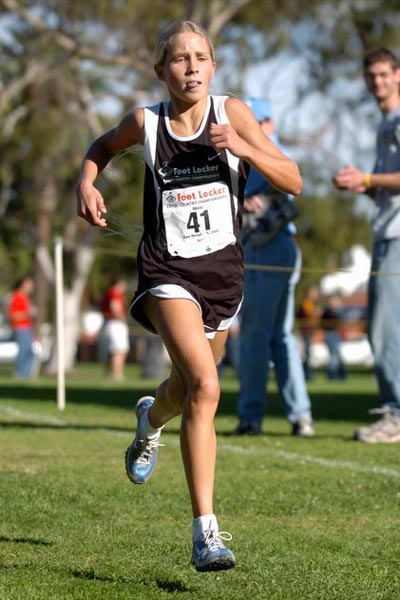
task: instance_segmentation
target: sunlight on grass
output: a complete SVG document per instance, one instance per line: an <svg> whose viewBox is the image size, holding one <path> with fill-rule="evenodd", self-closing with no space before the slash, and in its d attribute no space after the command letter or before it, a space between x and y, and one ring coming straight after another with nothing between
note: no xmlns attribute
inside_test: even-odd
<svg viewBox="0 0 400 600"><path fill-rule="evenodd" d="M103 380L95 365L83 365L67 379L67 408L62 413L56 409L55 379L43 378L30 383L13 381L6 373L0 380L0 465L2 482L0 494L0 598L5 599L139 599L175 598L241 600L247 595L259 600L354 599L399 599L400 593L398 546L400 471L397 446L362 446L351 439L354 427L367 420L367 410L375 405L375 384L370 371L353 371L346 382L331 383L320 372L310 386L316 422L315 439L293 439L272 380L264 435L257 437L238 437L231 434L236 424L237 380L228 372L222 384L222 398L216 421L219 444L215 504L221 528L233 534L232 548L238 560L238 567L228 572L197 574L189 564L191 545L191 514L179 451L179 418L166 426L158 468L147 486L132 486L124 474L123 457L135 427L133 406L140 395L153 392L157 382L138 380L136 369L130 368L126 382L117 385Z"/></svg>

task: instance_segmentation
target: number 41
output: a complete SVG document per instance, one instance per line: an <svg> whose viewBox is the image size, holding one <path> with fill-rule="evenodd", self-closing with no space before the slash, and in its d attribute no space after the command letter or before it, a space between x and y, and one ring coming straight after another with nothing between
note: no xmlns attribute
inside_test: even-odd
<svg viewBox="0 0 400 600"><path fill-rule="evenodd" d="M194 229L195 233L199 233L201 227L199 221L199 217L202 217L204 221L204 226L206 230L210 230L210 222L209 217L208 210L204 210L203 212L199 214L195 211L194 211L189 214L189 218L187 224L187 229Z"/></svg>

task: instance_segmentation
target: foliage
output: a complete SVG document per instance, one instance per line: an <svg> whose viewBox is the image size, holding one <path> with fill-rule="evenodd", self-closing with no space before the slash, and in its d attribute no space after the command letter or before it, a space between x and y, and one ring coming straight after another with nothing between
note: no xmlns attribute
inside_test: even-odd
<svg viewBox="0 0 400 600"><path fill-rule="evenodd" d="M81 2L60 0L37 1L0 0L0 126L2 130L0 145L0 226L3 247L0 251L0 289L9 287L11 279L33 266L33 248L44 248L51 254L54 235L63 235L72 256L80 244L94 244L110 251L98 253L90 293L97 294L103 277L118 259L110 250L119 252L123 258L118 267L134 276L133 256L137 239L129 241L122 236L108 237L88 233L86 225L75 218L74 183L82 156L91 139L115 123L121 115L133 106L160 100L164 92L153 74L153 47L160 25L176 18L190 18L204 24L216 44L219 67L218 86L241 95L245 90L245 72L270 57L283 57L287 65L297 61L295 94L280 123L280 133L291 150L300 151L299 158L305 165L307 195L313 195L318 170L320 179L329 179L329 156L350 145L357 157L365 150L348 123L372 121L372 104L365 103L366 95L362 86L353 94L342 93L360 73L360 60L364 50L376 44L398 45L397 31L400 18L395 0L365 0L355 3L326 0L297 2L269 0L261 4L256 0L182 0L146 2L142 0ZM102 184L112 208L136 224L140 223L142 164L139 154L134 154L133 165L124 159ZM307 244L304 248L305 262L313 263L320 241L314 225L308 231ZM320 123L303 117L303 106L321 92ZM276 76L270 78L266 93L277 87L287 96L286 85L279 84L278 67ZM74 259L65 264L72 282L74 276Z"/></svg>
<svg viewBox="0 0 400 600"><path fill-rule="evenodd" d="M329 271L333 258L339 270L342 266L343 253L353 245L360 244L369 249L371 241L371 229L366 215L357 215L354 206L354 198L347 195L340 195L333 190L330 197L301 197L295 202L299 209L299 216L296 221L297 232L297 239L303 255L303 271L301 279L297 286L296 291L298 298L302 297L306 287L312 284L317 284L323 275Z"/></svg>

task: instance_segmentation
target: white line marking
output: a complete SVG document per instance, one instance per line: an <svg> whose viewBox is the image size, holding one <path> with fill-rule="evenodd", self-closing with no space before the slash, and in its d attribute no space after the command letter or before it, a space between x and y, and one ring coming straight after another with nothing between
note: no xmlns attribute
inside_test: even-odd
<svg viewBox="0 0 400 600"><path fill-rule="evenodd" d="M22 410L14 408L15 407L5 406L0 404L0 413L2 412L17 418L20 418L24 420L30 419L37 422L37 423L50 425L62 428L63 427L70 428L79 427L80 423L70 423L49 415L45 415ZM98 430L103 430L107 433L111 433L114 435L128 435L132 436L132 433L121 431L117 429L111 429L106 426L99 426L101 425L92 427ZM135 430L132 427L132 432Z"/></svg>
<svg viewBox="0 0 400 600"><path fill-rule="evenodd" d="M256 455L258 456L262 455L265 459L269 455L275 456L289 461L306 462L320 465L326 467L340 469L347 469L351 471L370 473L398 478L400 477L400 470L393 469L369 464L362 464L351 461L339 461L316 456L282 450L278 450L271 448L264 448L262 452L259 448L251 448L218 442L218 450L225 450L230 452L252 456ZM168 444L179 446L179 439L168 441Z"/></svg>
<svg viewBox="0 0 400 600"><path fill-rule="evenodd" d="M30 412L14 408L10 406L0 405L0 412L8 414L14 417L24 418L25 419L30 418L42 423L48 423L53 425L62 426L66 426L67 423L55 417L52 417L48 415L44 415Z"/></svg>
<svg viewBox="0 0 400 600"><path fill-rule="evenodd" d="M400 478L400 470L393 469L369 464L362 464L351 461L344 461L336 460L289 451L266 448L262 451L258 448L250 448L237 445L223 443L219 442L218 447L219 449L239 454L265 456L272 455L289 461L306 462L311 463L330 468L339 469L346 469L351 471L377 474L396 478ZM8 406L0 405L0 412L9 414L15 417L30 418L42 423L47 423L61 427L69 426L73 427L76 424L70 424L55 417L25 411ZM117 430L112 430L105 428L106 433L116 435L133 435ZM168 443L178 447L180 443L178 439L171 439Z"/></svg>
<svg viewBox="0 0 400 600"><path fill-rule="evenodd" d="M279 457L289 461L306 462L312 463L331 468L346 469L354 471L384 475L397 478L400 478L400 470L393 469L367 464L362 464L351 461L343 461L328 459L321 457L282 450L277 450L268 448L262 455L271 455ZM260 455L260 449L246 448L229 444L220 443L218 448L232 452L253 455Z"/></svg>

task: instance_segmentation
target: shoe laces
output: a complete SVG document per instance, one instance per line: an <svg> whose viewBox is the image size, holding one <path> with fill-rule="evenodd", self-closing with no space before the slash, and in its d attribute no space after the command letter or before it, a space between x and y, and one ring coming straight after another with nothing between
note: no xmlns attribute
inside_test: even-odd
<svg viewBox="0 0 400 600"><path fill-rule="evenodd" d="M229 541L232 539L232 535L228 532L224 531L220 532L216 532L215 530L207 530L204 534L204 543L210 552L224 548L223 541Z"/></svg>
<svg viewBox="0 0 400 600"><path fill-rule="evenodd" d="M141 452L140 455L137 459L137 463L142 464L148 464L155 450L160 447L165 445L159 442L159 438L155 439L147 439L145 440L140 440L139 444L143 443L147 443Z"/></svg>

